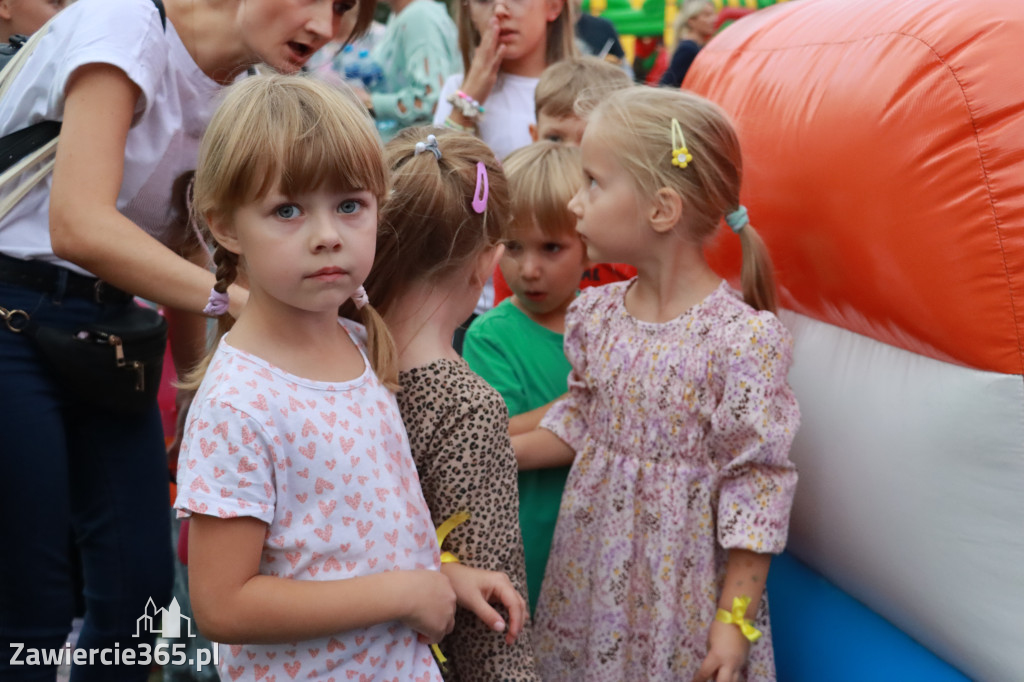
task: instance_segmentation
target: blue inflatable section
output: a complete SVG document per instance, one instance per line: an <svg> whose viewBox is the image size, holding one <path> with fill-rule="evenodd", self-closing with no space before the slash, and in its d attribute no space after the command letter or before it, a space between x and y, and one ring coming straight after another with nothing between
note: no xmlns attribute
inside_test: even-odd
<svg viewBox="0 0 1024 682"><path fill-rule="evenodd" d="M773 559L768 582L778 682L904 682L913 681L942 682L970 682L968 678L884 619L788 553Z"/></svg>

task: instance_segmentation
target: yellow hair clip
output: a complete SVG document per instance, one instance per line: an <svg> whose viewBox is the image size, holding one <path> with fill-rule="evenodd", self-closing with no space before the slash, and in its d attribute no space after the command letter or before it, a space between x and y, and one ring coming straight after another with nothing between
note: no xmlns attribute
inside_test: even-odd
<svg viewBox="0 0 1024 682"><path fill-rule="evenodd" d="M685 144L685 139L680 125L677 119L673 118L671 122L672 150L672 164L684 170L693 159Z"/></svg>

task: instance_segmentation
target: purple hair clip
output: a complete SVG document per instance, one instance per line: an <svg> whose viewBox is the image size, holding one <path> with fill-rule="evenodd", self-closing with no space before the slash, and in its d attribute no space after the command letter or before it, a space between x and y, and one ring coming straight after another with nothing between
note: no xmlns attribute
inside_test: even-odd
<svg viewBox="0 0 1024 682"><path fill-rule="evenodd" d="M207 315L212 316L219 316L227 312L229 308L229 295L225 292L223 293L211 288L210 296L207 303L202 312Z"/></svg>
<svg viewBox="0 0 1024 682"><path fill-rule="evenodd" d="M486 167L482 161L477 161L476 185L471 205L474 211L478 214L485 213L489 191L489 182Z"/></svg>
<svg viewBox="0 0 1024 682"><path fill-rule="evenodd" d="M351 297L357 308L357 309L361 309L369 303L367 292L363 286L359 286Z"/></svg>

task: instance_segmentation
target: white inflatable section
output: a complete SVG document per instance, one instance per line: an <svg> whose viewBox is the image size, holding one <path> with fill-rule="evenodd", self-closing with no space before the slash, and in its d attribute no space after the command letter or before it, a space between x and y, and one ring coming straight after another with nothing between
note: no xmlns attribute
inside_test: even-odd
<svg viewBox="0 0 1024 682"><path fill-rule="evenodd" d="M789 550L841 587L974 679L996 682L1024 681L1024 381L1021 376L978 371L930 359L786 310L780 315L795 336L795 353L790 378L804 417L792 451L800 476L791 525ZM843 626L821 613L820 622L842 638Z"/></svg>

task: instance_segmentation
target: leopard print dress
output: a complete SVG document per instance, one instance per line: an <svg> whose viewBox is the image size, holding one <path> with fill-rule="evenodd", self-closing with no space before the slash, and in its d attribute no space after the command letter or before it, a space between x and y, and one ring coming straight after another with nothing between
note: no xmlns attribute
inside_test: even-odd
<svg viewBox="0 0 1024 682"><path fill-rule="evenodd" d="M520 594L527 595L523 542L518 522L517 465L508 434L508 413L501 396L461 360L441 359L400 374L399 408L409 435L411 450L419 473L421 486L436 527L458 511L470 511L471 518L450 532L443 546L467 565L506 573ZM457 609L455 629L440 645L450 664L445 679L462 682L539 681L530 630L528 624L511 647L505 643L504 634L489 630L472 612Z"/></svg>

